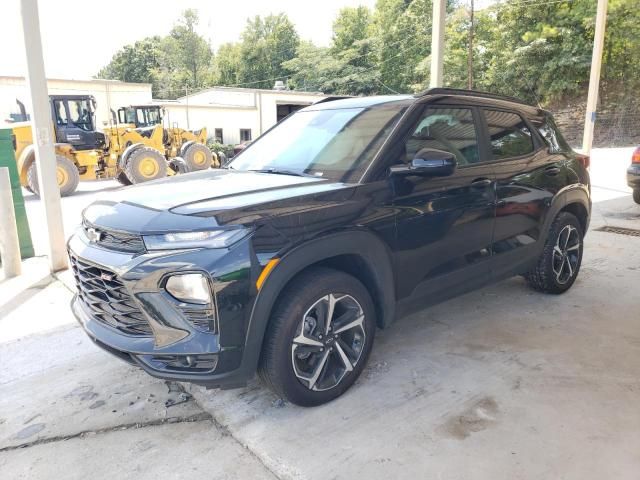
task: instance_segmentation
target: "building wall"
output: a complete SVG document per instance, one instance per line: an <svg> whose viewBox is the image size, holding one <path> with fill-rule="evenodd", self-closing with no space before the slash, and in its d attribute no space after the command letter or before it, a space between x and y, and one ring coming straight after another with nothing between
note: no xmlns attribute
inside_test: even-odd
<svg viewBox="0 0 640 480"><path fill-rule="evenodd" d="M133 104L143 104L150 103L152 99L151 84L129 83L105 80L79 80L47 79L47 86L50 95L70 94L83 95L93 95L96 99L97 104L96 115L96 121L98 130L109 123L109 108L116 112L119 107L127 106ZM10 113L20 113L15 99L22 101L25 105L27 112L31 112L30 100L24 78L20 77L14 77L0 76L0 123L7 123Z"/></svg>
<svg viewBox="0 0 640 480"><path fill-rule="evenodd" d="M235 144L240 143L240 129L250 129L252 141L267 130L277 122L277 105L295 105L308 106L326 97L322 94L307 92L277 91L253 89L242 89L215 87L181 98L174 102L158 102L166 108L165 123L169 122L173 126L192 129L207 128L209 137L213 137L215 128L223 128L223 143L228 144ZM187 109L189 122L187 126Z"/></svg>
<svg viewBox="0 0 640 480"><path fill-rule="evenodd" d="M176 126L193 130L206 127L208 136L213 137L215 128L223 128L223 144L240 144L240 129L252 129L252 139L258 138L259 124L256 108L196 106L179 103L164 103L165 113L164 120L165 126ZM187 123L187 108L189 117Z"/></svg>

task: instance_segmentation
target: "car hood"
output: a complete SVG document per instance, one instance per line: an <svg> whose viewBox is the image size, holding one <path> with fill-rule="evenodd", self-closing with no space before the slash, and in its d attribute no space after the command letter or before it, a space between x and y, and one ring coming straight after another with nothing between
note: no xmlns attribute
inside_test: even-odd
<svg viewBox="0 0 640 480"><path fill-rule="evenodd" d="M231 223L251 223L251 215L247 216L247 211L260 204L287 203L301 197L345 189L347 185L320 178L227 170L208 170L178 176L111 192L86 208L83 214L85 221L91 224L124 231L143 232L199 229L204 226L213 227ZM262 211L270 215L268 208Z"/></svg>

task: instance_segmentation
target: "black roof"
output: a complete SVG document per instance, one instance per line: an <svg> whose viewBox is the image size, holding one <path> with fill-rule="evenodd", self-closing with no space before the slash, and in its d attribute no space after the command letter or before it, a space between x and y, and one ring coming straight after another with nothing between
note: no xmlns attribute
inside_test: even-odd
<svg viewBox="0 0 640 480"><path fill-rule="evenodd" d="M426 97L471 97L484 100L485 102L491 100L516 107L520 110L532 112L543 112L543 110L526 102L519 98L482 91L450 88L431 88L415 95L386 95L372 96L352 97L342 98L338 96L331 96L304 108L304 110L323 110L349 108L366 108L396 102L405 102L408 104L419 101Z"/></svg>
<svg viewBox="0 0 640 480"><path fill-rule="evenodd" d="M531 106L528 103L516 97L475 90L448 88L437 87L439 88L431 88L415 95L417 99L429 95L446 95L465 96L469 96L499 100L501 100Z"/></svg>

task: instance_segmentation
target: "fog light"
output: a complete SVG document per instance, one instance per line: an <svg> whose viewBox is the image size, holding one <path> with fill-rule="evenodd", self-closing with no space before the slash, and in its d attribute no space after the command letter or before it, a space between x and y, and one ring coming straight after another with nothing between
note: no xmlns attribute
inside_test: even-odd
<svg viewBox="0 0 640 480"><path fill-rule="evenodd" d="M165 288L172 296L181 301L189 303L206 304L211 303L211 296L209 286L207 279L203 274L195 273L170 276L167 282Z"/></svg>

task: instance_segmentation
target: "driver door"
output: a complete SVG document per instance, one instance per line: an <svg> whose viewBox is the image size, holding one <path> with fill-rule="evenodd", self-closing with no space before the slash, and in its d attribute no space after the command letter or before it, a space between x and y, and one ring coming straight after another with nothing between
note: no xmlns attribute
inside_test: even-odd
<svg viewBox="0 0 640 480"><path fill-rule="evenodd" d="M489 277L489 262L495 211L495 177L491 167L487 162L486 144L482 140L482 132L479 113L474 107L462 106L427 105L412 123L401 145L400 160L405 163L411 162L417 152L424 148L448 151L456 156L457 166L453 174L445 177L426 177L407 175L392 177L393 201L397 216L396 227L395 258L397 275L398 298L416 297L439 301L485 283Z"/></svg>

